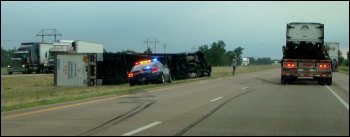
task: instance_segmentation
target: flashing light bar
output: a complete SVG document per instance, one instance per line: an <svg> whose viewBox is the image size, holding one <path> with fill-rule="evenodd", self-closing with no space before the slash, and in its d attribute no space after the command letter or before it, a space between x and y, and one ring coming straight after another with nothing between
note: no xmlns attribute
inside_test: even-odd
<svg viewBox="0 0 350 137"><path fill-rule="evenodd" d="M147 63L154 62L158 61L156 58L151 60L146 60L140 61L135 63L135 65L143 64Z"/></svg>

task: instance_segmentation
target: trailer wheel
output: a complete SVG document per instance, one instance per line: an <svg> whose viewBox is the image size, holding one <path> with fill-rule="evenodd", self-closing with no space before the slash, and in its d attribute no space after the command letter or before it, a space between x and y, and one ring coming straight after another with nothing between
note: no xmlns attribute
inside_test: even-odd
<svg viewBox="0 0 350 137"><path fill-rule="evenodd" d="M26 67L24 72L21 73L25 74L29 74L29 69Z"/></svg>
<svg viewBox="0 0 350 137"><path fill-rule="evenodd" d="M281 77L281 84L283 84L283 85L287 83L286 80L286 78L282 76Z"/></svg>
<svg viewBox="0 0 350 137"><path fill-rule="evenodd" d="M12 75L12 72L8 72L9 75Z"/></svg>
<svg viewBox="0 0 350 137"><path fill-rule="evenodd" d="M293 84L294 83L294 79L289 79L288 82L288 84Z"/></svg>

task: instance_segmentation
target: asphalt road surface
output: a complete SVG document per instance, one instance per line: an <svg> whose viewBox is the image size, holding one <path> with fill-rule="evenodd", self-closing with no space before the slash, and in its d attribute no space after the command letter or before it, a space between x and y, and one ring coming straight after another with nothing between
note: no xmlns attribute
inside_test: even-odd
<svg viewBox="0 0 350 137"><path fill-rule="evenodd" d="M129 95L119 96L111 96L72 102L4 113L1 114L1 135L89 135L94 136L105 135L122 136L139 135L184 135L188 136L193 135L284 135L326 135L335 136L340 135L349 136L349 75L333 73L333 85L329 86L321 85L311 81L297 81L292 85L280 85L280 69L266 71L210 80L206 80L180 85L174 85L153 89L134 92Z"/></svg>

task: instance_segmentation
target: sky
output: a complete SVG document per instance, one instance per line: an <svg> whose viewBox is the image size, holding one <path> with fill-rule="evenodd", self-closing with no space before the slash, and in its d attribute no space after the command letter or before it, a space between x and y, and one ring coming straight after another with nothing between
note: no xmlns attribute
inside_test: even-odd
<svg viewBox="0 0 350 137"><path fill-rule="evenodd" d="M71 2L67 1L63 2L24 2L5 2L1 1L1 46L5 49L12 49L19 46L21 42L41 41L41 37L35 36L43 29L57 29L63 36L58 39L73 40L81 40L102 43L107 51L114 52L130 49L139 52L143 52L147 46L145 42L147 38L157 38L156 52L161 53L165 51L162 45L166 45L165 52L170 53L191 52L203 45L209 45L220 40L224 41L226 44L225 50L231 51L240 46L244 48L242 57L270 57L274 59L282 58L282 47L286 42L286 24L293 22L315 22L324 24L325 28L325 42L339 42L340 48L345 55L349 48L349 1L328 2L322 1L303 2L299 1L290 2L262 1L249 1L245 2L229 1L223 1L219 2L211 1L135 1ZM155 43L148 43L154 53ZM52 38L46 38L46 42L52 40Z"/></svg>

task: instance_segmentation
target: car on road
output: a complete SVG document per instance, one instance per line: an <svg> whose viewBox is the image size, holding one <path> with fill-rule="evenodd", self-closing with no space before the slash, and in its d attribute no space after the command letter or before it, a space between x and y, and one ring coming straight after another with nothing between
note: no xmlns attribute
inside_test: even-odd
<svg viewBox="0 0 350 137"><path fill-rule="evenodd" d="M129 82L130 86L133 86L137 84L160 83L164 83L166 82L171 83L172 81L172 79L170 73L170 69L165 65L164 65L156 59L151 59L153 60L146 60L138 62L135 63L135 65L128 74Z"/></svg>

